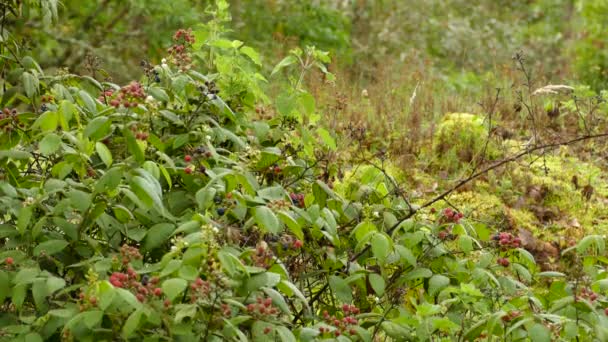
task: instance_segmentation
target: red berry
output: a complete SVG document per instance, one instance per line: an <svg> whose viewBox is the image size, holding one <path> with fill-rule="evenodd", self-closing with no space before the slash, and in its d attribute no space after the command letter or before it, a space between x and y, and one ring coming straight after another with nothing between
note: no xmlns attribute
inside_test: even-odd
<svg viewBox="0 0 608 342"><path fill-rule="evenodd" d="M355 335L356 334L356 330L354 329L350 329L349 331L350 335Z"/></svg>
<svg viewBox="0 0 608 342"><path fill-rule="evenodd" d="M97 300L96 297L92 296L89 298L89 302L93 305L95 306L97 304Z"/></svg>
<svg viewBox="0 0 608 342"><path fill-rule="evenodd" d="M191 174L192 172L192 168L189 166L185 168L184 171L186 174Z"/></svg>
<svg viewBox="0 0 608 342"><path fill-rule="evenodd" d="M266 327L263 332L264 334L268 334L272 331L271 327Z"/></svg>
<svg viewBox="0 0 608 342"><path fill-rule="evenodd" d="M185 155L184 157L184 161L186 162L190 162L192 159L191 155Z"/></svg>
<svg viewBox="0 0 608 342"><path fill-rule="evenodd" d="M444 211L444 215L449 218L451 218L454 214L453 210L450 208L446 208Z"/></svg>
<svg viewBox="0 0 608 342"><path fill-rule="evenodd" d="M157 296L161 296L162 294L162 289L160 288L155 288L154 291L154 295Z"/></svg>
<svg viewBox="0 0 608 342"><path fill-rule="evenodd" d="M167 308L171 305L171 301L168 299L166 299L163 304L165 304L163 305Z"/></svg>
<svg viewBox="0 0 608 342"><path fill-rule="evenodd" d="M143 294L139 293L136 296L136 298L139 300L137 301L144 302L145 298L145 296Z"/></svg>
<svg viewBox="0 0 608 342"><path fill-rule="evenodd" d="M301 240L297 240L293 243L293 247L297 249L299 249L303 246L303 242Z"/></svg>
<svg viewBox="0 0 608 342"><path fill-rule="evenodd" d="M15 264L14 263L14 259L12 257L8 257L5 259L5 263L10 266L11 265Z"/></svg>

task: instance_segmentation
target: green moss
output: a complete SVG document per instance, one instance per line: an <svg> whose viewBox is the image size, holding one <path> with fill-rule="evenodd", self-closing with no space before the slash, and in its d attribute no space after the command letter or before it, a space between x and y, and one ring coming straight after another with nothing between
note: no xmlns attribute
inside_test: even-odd
<svg viewBox="0 0 608 342"><path fill-rule="evenodd" d="M488 132L481 117L473 114L463 113L452 113L446 115L440 123L434 136L433 150L435 163L441 170L452 171L462 168L463 165L480 160L485 147L485 158L494 159L499 156L499 151L494 140L488 140Z"/></svg>

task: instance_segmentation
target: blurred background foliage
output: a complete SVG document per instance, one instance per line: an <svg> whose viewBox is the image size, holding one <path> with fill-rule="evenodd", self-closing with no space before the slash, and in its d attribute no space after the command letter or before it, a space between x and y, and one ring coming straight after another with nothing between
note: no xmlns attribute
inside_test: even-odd
<svg viewBox="0 0 608 342"><path fill-rule="evenodd" d="M232 0L232 37L254 45L270 60L278 60L290 47L308 45L332 51L336 62L354 78L363 82L377 81L383 78L377 71L388 66L393 70L407 69L428 75L432 73L453 84L480 83L488 72L499 76L516 50L523 50L539 75L549 80L570 79L599 88L605 88L608 78L608 53L605 45L608 39L603 27L608 13L608 0L408 0ZM126 66L149 55L160 59L171 38L171 33L178 28L195 26L207 18L205 10L210 1L180 0L26 0L22 9L40 14L26 16L27 22L12 22L21 37L31 36L30 52L47 67L67 68L78 71L97 65L115 79L126 80L138 73ZM51 22L50 10L60 13L58 22Z"/></svg>

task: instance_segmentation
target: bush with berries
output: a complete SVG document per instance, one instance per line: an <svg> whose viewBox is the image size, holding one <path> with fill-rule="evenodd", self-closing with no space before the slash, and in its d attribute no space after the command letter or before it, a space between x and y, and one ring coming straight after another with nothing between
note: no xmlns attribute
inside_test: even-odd
<svg viewBox="0 0 608 342"><path fill-rule="evenodd" d="M228 19L227 2L218 0L210 23L176 32L166 57L158 63L142 63L141 78L121 86L89 76L47 73L22 50L0 64L10 75L0 93L0 230L0 341L91 341L95 340L196 341L370 341L387 340L402 341L499 339L544 341L559 340L602 340L608 336L608 319L605 314L608 275L601 265L606 262L603 237L589 236L562 253L579 271L578 275L540 269L520 238L504 231L492 236L493 228L468 218L456 209L446 208L435 217L423 215L421 206L412 203L371 152L364 162L351 158L359 147L344 141L324 126L313 97L299 80L318 76L331 83L333 76L327 70L328 54L313 47L293 50L266 76L258 52L241 42L227 39L222 30ZM266 82L280 82L281 92L271 99L264 91ZM347 185L340 175L353 170L366 170ZM272 108L272 116L260 118L261 107Z"/></svg>

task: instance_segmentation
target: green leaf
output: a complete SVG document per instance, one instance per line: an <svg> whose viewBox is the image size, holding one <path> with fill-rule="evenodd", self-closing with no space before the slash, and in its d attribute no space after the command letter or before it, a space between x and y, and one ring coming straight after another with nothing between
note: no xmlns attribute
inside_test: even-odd
<svg viewBox="0 0 608 342"><path fill-rule="evenodd" d="M293 63L297 62L297 58L295 56L291 55L289 55L279 62L274 68L271 73L271 76L275 74L281 70L282 69L288 66L293 64Z"/></svg>
<svg viewBox="0 0 608 342"><path fill-rule="evenodd" d="M139 309L143 306L141 302L139 302L133 293L128 290L121 288L114 288L114 290L119 296L122 300L130 306L135 309Z"/></svg>
<svg viewBox="0 0 608 342"><path fill-rule="evenodd" d="M251 278L247 279L245 287L248 292L252 292L257 290L263 287L273 287L277 285L281 281L281 277L279 274L271 272L265 272L252 276Z"/></svg>
<svg viewBox="0 0 608 342"><path fill-rule="evenodd" d="M32 332L25 335L24 340L24 342L42 342L44 341L41 335L35 332Z"/></svg>
<svg viewBox="0 0 608 342"><path fill-rule="evenodd" d="M22 236L25 233L28 226L31 220L33 212L32 207L33 206L24 206L26 207L22 207L19 211L17 225L17 229Z"/></svg>
<svg viewBox="0 0 608 342"><path fill-rule="evenodd" d="M58 114L52 111L48 111L41 114L36 120L32 126L32 128L40 128L40 130L44 132L55 131L58 125Z"/></svg>
<svg viewBox="0 0 608 342"><path fill-rule="evenodd" d="M132 131L127 128L123 128L122 133L126 140L128 151L134 156L136 161L141 164L145 161L145 157L144 152L138 143L134 136Z"/></svg>
<svg viewBox="0 0 608 342"><path fill-rule="evenodd" d="M273 289L266 287L265 286L262 290L272 299L274 305L278 307L285 313L290 313L289 307L282 295L277 291Z"/></svg>
<svg viewBox="0 0 608 342"><path fill-rule="evenodd" d="M81 320L89 329L93 329L95 327L100 324L104 314L103 311L99 310L94 310L92 311L87 311L80 314L78 315L81 315Z"/></svg>
<svg viewBox="0 0 608 342"><path fill-rule="evenodd" d="M429 282L428 291L431 296L434 296L439 293L439 292L450 284L450 279L447 277L442 275L436 274L429 279Z"/></svg>
<svg viewBox="0 0 608 342"><path fill-rule="evenodd" d="M22 160L32 158L32 155L28 152L16 150L0 150L0 160L4 158L9 158L18 160Z"/></svg>
<svg viewBox="0 0 608 342"><path fill-rule="evenodd" d="M150 87L149 86L148 91L152 97L159 101L168 102L170 99L167 93L162 88L154 87Z"/></svg>
<svg viewBox="0 0 608 342"><path fill-rule="evenodd" d="M248 46L243 46L239 51L243 54L250 58L253 62L259 66L262 66L260 56L256 50Z"/></svg>
<svg viewBox="0 0 608 342"><path fill-rule="evenodd" d="M162 288L163 292L170 301L176 298L184 292L188 285L187 281L183 279L179 278L174 278L166 280L162 284Z"/></svg>
<svg viewBox="0 0 608 342"><path fill-rule="evenodd" d="M373 255L381 261L387 260L386 259L391 250L390 242L388 237L382 233L377 233L372 236L371 241L372 251Z"/></svg>
<svg viewBox="0 0 608 342"><path fill-rule="evenodd" d="M46 255L53 255L61 251L66 248L70 244L66 241L57 239L58 240L49 240L42 243L38 245L34 248L34 256L39 256L42 252Z"/></svg>
<svg viewBox="0 0 608 342"><path fill-rule="evenodd" d="M60 146L61 144L61 139L57 134L53 133L49 133L44 136L44 137L39 143L39 147L40 153L46 156L50 155L56 152Z"/></svg>
<svg viewBox="0 0 608 342"><path fill-rule="evenodd" d="M217 191L215 188L211 187L210 188L204 187L197 191L195 197L198 205L200 209L205 209L209 208L212 204Z"/></svg>
<svg viewBox="0 0 608 342"><path fill-rule="evenodd" d="M96 103L94 99L85 91L81 89L78 93L79 96L84 103L85 107L90 113L95 114L97 113Z"/></svg>
<svg viewBox="0 0 608 342"><path fill-rule="evenodd" d="M33 98L33 96L37 94L39 85L39 81L37 77L34 75L28 72L24 72L22 75L22 80L25 91L26 94L28 98Z"/></svg>
<svg viewBox="0 0 608 342"><path fill-rule="evenodd" d="M70 129L69 124L70 120L75 116L78 121L78 116L79 114L76 108L72 102L66 100L62 100L59 105L58 116L58 120L60 124L64 131L68 131Z"/></svg>
<svg viewBox="0 0 608 342"><path fill-rule="evenodd" d="M368 277L372 288L378 297L380 297L384 294L385 288L385 282L384 278L380 275L376 273L370 273Z"/></svg>
<svg viewBox="0 0 608 342"><path fill-rule="evenodd" d="M335 140L328 131L322 128L317 128L317 133L320 137L322 141L328 148L332 150L336 150L337 146Z"/></svg>
<svg viewBox="0 0 608 342"><path fill-rule="evenodd" d="M145 238L143 245L144 249L148 251L152 250L160 246L169 240L172 234L175 229L175 225L170 223L160 223L151 227L148 231Z"/></svg>
<svg viewBox="0 0 608 342"><path fill-rule="evenodd" d="M300 225L290 214L284 211L280 211L278 215L280 219L297 238L301 240L304 240L304 234Z"/></svg>
<svg viewBox="0 0 608 342"><path fill-rule="evenodd" d="M329 281L329 285L333 293L340 302L347 303L352 303L352 289L346 281L340 277L336 276L330 276Z"/></svg>
<svg viewBox="0 0 608 342"><path fill-rule="evenodd" d="M275 327L276 331L279 337L278 340L284 342L296 342L297 340L290 329L285 326L279 325Z"/></svg>
<svg viewBox="0 0 608 342"><path fill-rule="evenodd" d="M548 342L552 341L552 338L551 333L549 329L543 325L538 323L535 323L528 331L528 337L532 340L530 341L539 342Z"/></svg>
<svg viewBox="0 0 608 342"><path fill-rule="evenodd" d="M100 142L96 142L95 147L96 152L107 167L110 167L113 161L111 152L110 151L105 144L104 144Z"/></svg>
<svg viewBox="0 0 608 342"><path fill-rule="evenodd" d="M280 225L279 221L272 210L265 206L260 206L255 208L254 209L254 216L256 224L265 232L276 234L280 232Z"/></svg>
<svg viewBox="0 0 608 342"><path fill-rule="evenodd" d="M85 137L89 138L95 141L101 139L110 133L112 121L107 117L101 116L95 118L88 123L84 131Z"/></svg>
<svg viewBox="0 0 608 342"><path fill-rule="evenodd" d="M123 338L126 339L130 338L135 332L137 329L140 323L143 312L141 310L137 310L131 313L131 314L125 322L123 326L122 333Z"/></svg>

